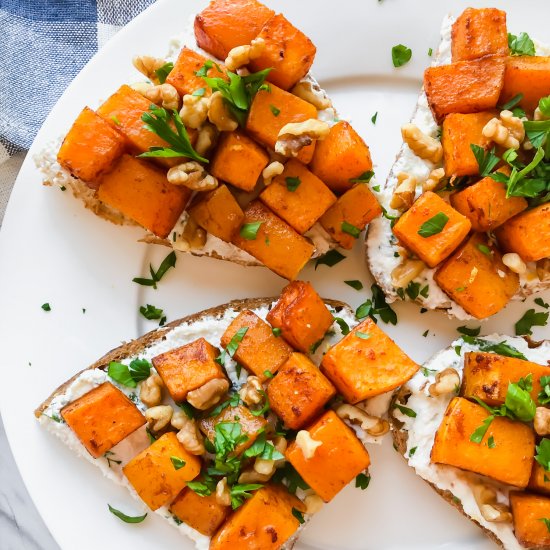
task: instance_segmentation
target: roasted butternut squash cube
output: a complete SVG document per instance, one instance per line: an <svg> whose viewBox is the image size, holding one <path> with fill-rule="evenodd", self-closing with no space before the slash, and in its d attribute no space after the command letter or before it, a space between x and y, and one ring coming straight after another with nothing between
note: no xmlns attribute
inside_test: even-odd
<svg viewBox="0 0 550 550"><path fill-rule="evenodd" d="M266 79L283 89L287 90L291 88L308 73L316 55L316 48L310 39L305 34L295 27L282 14L277 14L267 21L260 32L257 38L264 40L265 48L260 56L252 61L250 65L255 72L269 68L273 68Z"/></svg>
<svg viewBox="0 0 550 550"><path fill-rule="evenodd" d="M262 172L269 162L269 157L266 151L251 139L239 131L222 133L210 165L210 171L212 175L245 191L253 191Z"/></svg>
<svg viewBox="0 0 550 550"><path fill-rule="evenodd" d="M302 450L294 440L289 446L285 454L288 460L304 480L325 502L329 502L352 480L370 465L370 458L367 451L350 428L338 417L334 411L328 410L315 423L307 428L312 439L322 443L316 449L312 458L306 458Z"/></svg>
<svg viewBox="0 0 550 550"><path fill-rule="evenodd" d="M544 469L545 468L536 461L534 461L532 470L531 477L528 484L528 488L535 492L547 494L550 494L550 472Z"/></svg>
<svg viewBox="0 0 550 550"><path fill-rule="evenodd" d="M490 110L495 108L499 100L503 84L505 65L504 57L496 56L489 56L483 58L458 62L447 65L429 67L424 74L424 85L430 107L438 124L441 124L446 116L451 113L470 113Z"/></svg>
<svg viewBox="0 0 550 550"><path fill-rule="evenodd" d="M317 119L317 110L313 105L294 95L272 84L269 90L260 90L253 99L246 125L247 131L254 139L273 150L281 128L289 123L302 122L312 118ZM314 153L315 142L301 150L296 158L305 164L310 162Z"/></svg>
<svg viewBox="0 0 550 550"><path fill-rule="evenodd" d="M194 26L195 37L198 46L218 59L224 60L231 49L237 46L249 44L258 34L266 22L274 15L274 11L256 0L212 0L208 6L195 17Z"/></svg>
<svg viewBox="0 0 550 550"><path fill-rule="evenodd" d="M516 383L522 378L532 375L533 387L531 395L535 401L538 394L541 390L540 377L550 375L550 368L539 364L519 359L498 355L493 353L477 352L467 352L464 357L464 364L462 393L464 397L472 398L476 397L492 406L504 404L509 382Z"/></svg>
<svg viewBox="0 0 550 550"><path fill-rule="evenodd" d="M207 193L200 193L189 209L189 214L198 225L214 236L221 239L226 242L231 242L232 237L239 229L244 219L244 214L236 199L226 185L221 185L212 191Z"/></svg>
<svg viewBox="0 0 550 550"><path fill-rule="evenodd" d="M412 207L401 216L393 228L393 232L405 247L414 253L430 267L434 267L443 261L457 248L467 235L471 227L469 219L462 215L435 193L429 191L424 193L413 203Z"/></svg>
<svg viewBox="0 0 550 550"><path fill-rule="evenodd" d="M434 280L447 295L462 307L471 315L479 319L486 318L500 311L516 293L519 286L519 277L502 263L500 252L481 233L474 233L436 270Z"/></svg>
<svg viewBox="0 0 550 550"><path fill-rule="evenodd" d="M542 496L521 492L513 492L509 494L512 512L515 537L522 546L526 548L536 549L543 549L550 547L550 532L542 518L550 519L550 498Z"/></svg>
<svg viewBox="0 0 550 550"><path fill-rule="evenodd" d="M95 458L100 457L121 441L146 423L146 419L135 405L117 388L109 382L105 382L64 407L61 411L62 417L90 454Z"/></svg>
<svg viewBox="0 0 550 550"><path fill-rule="evenodd" d="M321 365L321 370L331 381L348 402L354 404L374 396L384 393L402 385L418 371L419 366L406 355L371 319L367 318L353 329L350 333L328 351L323 358Z"/></svg>
<svg viewBox="0 0 550 550"><path fill-rule="evenodd" d="M124 152L126 148L126 141L124 137L101 117L86 106L76 119L71 128L65 137L57 155L57 159L60 165L67 170L74 176L84 181L92 188L97 188L99 176L110 170L114 163Z"/></svg>
<svg viewBox="0 0 550 550"><path fill-rule="evenodd" d="M333 323L333 316L322 299L314 289L310 283L301 281L294 281L284 288L278 301L265 318L272 326L281 330L281 334L286 341L296 349L306 353L311 352L312 346L321 340Z"/></svg>
<svg viewBox="0 0 550 550"><path fill-rule="evenodd" d="M210 550L278 550L293 536L300 526L300 521L293 515L293 510L305 513L305 506L299 499L292 495L282 485L268 484L254 492L251 498L245 501L227 521L215 535L210 543Z"/></svg>
<svg viewBox="0 0 550 550"><path fill-rule="evenodd" d="M147 448L135 457L122 468L126 477L141 498L147 505L153 511L171 502L180 493L187 483L199 475L201 468L201 459L189 453L178 440L175 432L168 432L160 437ZM180 459L180 462L172 459Z"/></svg>
<svg viewBox="0 0 550 550"><path fill-rule="evenodd" d="M474 231L483 232L491 231L527 208L528 204L525 198L512 196L507 199L505 183L495 181L490 177L485 177L476 183L452 194L450 200L453 207L470 220ZM500 168L500 172L511 173L505 168Z"/></svg>
<svg viewBox="0 0 550 550"><path fill-rule="evenodd" d="M100 201L118 210L131 219L161 238L166 238L175 225L188 202L192 192L186 187L173 185L169 183L163 170L148 162L129 155L123 155L112 170L101 178L97 196Z"/></svg>
<svg viewBox="0 0 550 550"><path fill-rule="evenodd" d="M246 208L244 212L245 217L241 231L236 233L232 240L233 244L252 255L268 268L280 276L290 280L295 279L312 255L315 249L310 242L299 234L289 225L272 212L259 201L253 201ZM259 228L255 234L255 238L246 238L240 234L247 224L252 224L260 222Z"/></svg>
<svg viewBox="0 0 550 550"><path fill-rule="evenodd" d="M336 203L321 217L320 222L323 227L340 246L345 249L352 249L360 233L371 221L382 213L382 209L375 196L366 183L359 183L339 197Z"/></svg>
<svg viewBox="0 0 550 550"><path fill-rule="evenodd" d="M199 421L199 426L201 430L210 441L213 442L216 434L216 426L220 424L235 423L240 425L241 434L245 435L248 439L237 445L232 455L239 455L252 445L260 433L265 429L267 422L263 416L254 416L246 406L242 405L235 406L237 407L229 406L225 407L216 417L209 416L204 418Z"/></svg>
<svg viewBox="0 0 550 550"><path fill-rule="evenodd" d="M185 523L202 534L211 538L228 516L230 511L230 507L221 505L217 501L215 493L203 497L187 487L185 487L170 505L170 512L174 515L181 521Z"/></svg>
<svg viewBox="0 0 550 550"><path fill-rule="evenodd" d="M298 353L293 353L268 386L267 392L271 409L276 415L282 419L286 427L296 430L301 428L321 413L325 404L336 394L336 390L329 380L323 375L315 364L305 355Z"/></svg>
<svg viewBox="0 0 550 550"><path fill-rule="evenodd" d="M527 486L531 474L535 445L534 431L527 424L502 417L494 417L481 443L475 443L469 439L477 428L481 427L489 414L484 408L477 404L460 397L455 397L450 401L441 424L436 434L431 454L431 463L445 464L484 475L503 483L523 488ZM487 442L491 436L494 441L494 447L488 447Z"/></svg>
<svg viewBox="0 0 550 550"><path fill-rule="evenodd" d="M233 320L221 338L221 343L224 348L228 346L239 330L247 329L234 354L234 359L251 373L259 378L263 382L269 377L265 373L275 374L292 353L292 349L283 338L274 336L271 326L250 310L244 310Z"/></svg>
<svg viewBox="0 0 550 550"><path fill-rule="evenodd" d="M498 228L495 233L500 247L506 252L514 252L520 255L524 261L536 261L550 256L550 203L545 203L519 214L508 220Z"/></svg>
<svg viewBox="0 0 550 550"><path fill-rule="evenodd" d="M519 104L530 116L537 107L541 98L550 95L550 57L534 56L509 56L506 59L503 87L500 99L500 103L505 103L520 93L524 95Z"/></svg>
<svg viewBox="0 0 550 550"><path fill-rule="evenodd" d="M489 55L498 55L505 56L509 54L506 20L506 12L493 8L484 8L480 9L466 8L452 26L452 62L479 58Z"/></svg>
<svg viewBox="0 0 550 550"><path fill-rule="evenodd" d="M295 160L290 160L286 164L282 174L274 178L272 182L260 195L260 200L265 204L281 218L291 225L297 232L303 234L313 226L316 222L336 201L336 197L324 183L301 163Z"/></svg>
<svg viewBox="0 0 550 550"><path fill-rule="evenodd" d="M154 357L151 362L160 376L170 395L175 402L182 402L190 391L197 389L213 379L226 378L220 366L215 360L219 351L202 337L190 343L175 349L170 350Z"/></svg>
<svg viewBox="0 0 550 550"><path fill-rule="evenodd" d="M442 126L442 134L441 138L443 149L445 172L447 176L470 176L479 174L479 167L470 145L474 144L487 149L491 141L482 134L483 128L491 119L497 115L496 111L484 111L486 112L464 114L460 113L452 113L446 116Z"/></svg>
<svg viewBox="0 0 550 550"><path fill-rule="evenodd" d="M335 192L340 193L349 189L355 184L351 180L358 178L366 172L371 171L373 167L369 148L348 121L340 121L331 127L328 136L323 140L317 142L316 149L310 164L311 171L315 174Z"/></svg>

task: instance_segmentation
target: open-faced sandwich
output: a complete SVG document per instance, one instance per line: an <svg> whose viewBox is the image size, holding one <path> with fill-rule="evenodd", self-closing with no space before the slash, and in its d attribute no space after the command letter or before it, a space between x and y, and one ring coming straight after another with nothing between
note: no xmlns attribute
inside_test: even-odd
<svg viewBox="0 0 550 550"><path fill-rule="evenodd" d="M455 20L448 18L444 21L441 41L432 65L424 73L424 86L411 122L402 127L403 146L379 197L387 215L370 224L367 242L367 253L370 270L389 300L410 299L429 309L442 309L459 318L487 318L500 310L512 299L519 299L550 286L550 101L550 56L550 48L534 43L525 32L517 36L507 33L506 13L494 8L478 9L468 8Z"/></svg>
<svg viewBox="0 0 550 550"><path fill-rule="evenodd" d="M136 497L194 540L198 548L274 550L292 544L302 523L355 478L358 487L367 488L370 459L365 445L390 431L385 417L392 391L410 379L420 368L369 318L358 322L349 307L340 302L322 300L308 282L294 281L284 289L280 298L236 301L177 321L117 348L58 388L35 412L41 424L80 455L99 467L105 476L126 487ZM129 517L111 507L116 516L133 524L146 516Z"/></svg>
<svg viewBox="0 0 550 550"><path fill-rule="evenodd" d="M464 336L426 362L421 370L399 391L392 414L394 442L411 467L443 497L484 530L486 534L508 550L527 548L549 549L550 542L550 341L535 342L516 337L490 335L482 338Z"/></svg>
<svg viewBox="0 0 550 550"><path fill-rule="evenodd" d="M314 43L283 16L254 0L213 0L194 20L195 48L187 38L185 46L164 60L145 56L134 58L134 66L150 80L122 86L94 110L85 106L64 139L60 148L36 159L48 183L68 187L95 213L117 223L135 223L148 230L144 240L170 246L177 250L229 260L248 265L263 265L285 278L293 280L308 261L339 246L350 249L367 224L382 211L368 184L373 175L369 148L348 122L338 120L329 98L309 73L316 51Z"/></svg>

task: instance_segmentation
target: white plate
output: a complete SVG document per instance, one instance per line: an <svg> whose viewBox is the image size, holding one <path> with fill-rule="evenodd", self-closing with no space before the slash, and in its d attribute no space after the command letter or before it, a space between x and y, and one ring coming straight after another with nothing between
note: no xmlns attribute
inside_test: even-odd
<svg viewBox="0 0 550 550"><path fill-rule="evenodd" d="M166 310L170 320L236 298L278 294L285 282L264 268L245 268L223 262L182 255L156 291L133 284L132 277L147 273L148 262L158 265L166 249L136 243L140 230L114 226L92 215L67 193L43 186L31 157L66 130L85 103L94 107L124 82L138 78L129 61L137 53L164 55L169 38L182 30L191 15L206 5L206 0L161 0L125 28L88 64L63 95L39 133L17 180L0 238L2 304L0 321L2 376L0 391L3 420L18 466L40 513L63 550L193 548L176 531L152 514L140 525L125 525L107 511L107 502L130 513L140 511L128 494L104 480L97 469L73 456L59 441L39 428L31 412L57 385L124 340L136 337L156 326L138 316L138 306L149 302ZM312 38L319 49L313 72L333 97L342 117L350 120L370 145L379 179L384 178L400 145L399 126L409 118L419 90L423 68L429 63L428 48L437 46L440 23L444 14L487 3L432 0L342 0L281 0L269 2ZM493 544L419 480L394 451L389 438L381 448L371 447L372 483L366 492L349 486L317 515L302 535L300 548L335 549L470 548L491 549ZM421 315L415 304L398 305L399 325L382 327L417 361L422 361L456 337L456 324L437 312ZM357 307L371 293L355 291L342 283L346 279L362 279L367 290L371 284L359 243L345 261L333 268L306 269L301 277L312 281L321 294L347 301ZM545 1L500 1L498 5L509 12L509 29L516 33L524 30L543 39L546 35L548 6ZM483 332L512 332L514 323L532 302L515 303L483 325ZM391 47L401 42L413 48L413 60L396 71L391 65ZM53 309L47 314L39 306L48 301ZM376 111L379 117L375 126L369 120ZM547 328L534 332L541 337Z"/></svg>

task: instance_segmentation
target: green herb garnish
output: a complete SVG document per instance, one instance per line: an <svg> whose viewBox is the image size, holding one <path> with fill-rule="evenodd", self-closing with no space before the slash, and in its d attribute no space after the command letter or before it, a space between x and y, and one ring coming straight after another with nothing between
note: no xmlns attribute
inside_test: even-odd
<svg viewBox="0 0 550 550"><path fill-rule="evenodd" d="M151 278L150 279L137 277L132 281L143 286L151 286L155 289L157 289L157 283L163 278L166 273L170 268L175 267L177 258L175 252L171 251L165 258L162 262L157 271L154 270L151 263L149 267Z"/></svg>
<svg viewBox="0 0 550 550"><path fill-rule="evenodd" d="M343 221L341 225L341 231L350 235L355 238L358 238L362 230L357 227L346 221Z"/></svg>
<svg viewBox="0 0 550 550"><path fill-rule="evenodd" d="M108 504L108 508L110 512L124 522L134 524L143 522L146 517L147 517L147 513L141 516L129 516L118 510Z"/></svg>
<svg viewBox="0 0 550 550"><path fill-rule="evenodd" d="M164 84L165 83L168 76L173 69L175 65L171 62L167 62L157 69L156 68L155 73L156 75L159 80L160 84Z"/></svg>
<svg viewBox="0 0 550 550"><path fill-rule="evenodd" d="M403 414L409 417L414 418L417 416L416 412L412 409L408 407L395 403L393 408L396 408Z"/></svg>
<svg viewBox="0 0 550 550"><path fill-rule="evenodd" d="M417 233L424 238L428 238L441 232L449 220L448 216L442 212L439 212L431 218L422 224L420 228Z"/></svg>
<svg viewBox="0 0 550 550"><path fill-rule="evenodd" d="M339 325L341 333L345 336L349 334L350 330L349 326L345 320L339 317L335 317L335 322Z"/></svg>
<svg viewBox="0 0 550 550"><path fill-rule="evenodd" d="M279 116L280 112L281 112L280 109L279 109L273 105L270 104L270 109L272 113L275 117Z"/></svg>
<svg viewBox="0 0 550 550"><path fill-rule="evenodd" d="M465 335L461 338L465 343L477 346L481 352L482 351L492 352L501 355L526 360L528 359L518 350L504 341L499 343L490 342L486 340Z"/></svg>
<svg viewBox="0 0 550 550"><path fill-rule="evenodd" d="M363 285L361 281L357 280L345 280L344 283L356 290L359 291L363 289Z"/></svg>
<svg viewBox="0 0 550 550"><path fill-rule="evenodd" d="M327 265L328 267L332 267L340 262L346 258L346 257L337 250L333 249L317 259L315 263L315 270L320 265Z"/></svg>
<svg viewBox="0 0 550 550"><path fill-rule="evenodd" d="M301 183L301 181L299 177L286 177L285 179L287 190L294 193Z"/></svg>
<svg viewBox="0 0 550 550"><path fill-rule="evenodd" d="M170 460L175 470L178 470L182 468L186 465L186 462L182 459L178 457L174 456L170 456Z"/></svg>
<svg viewBox="0 0 550 550"><path fill-rule="evenodd" d="M456 329L456 330L461 334L474 337L479 335L481 330L481 327L473 327L461 326Z"/></svg>
<svg viewBox="0 0 550 550"><path fill-rule="evenodd" d="M111 361L109 364L107 373L109 377L125 386L134 388L137 387L137 383L146 379L150 376L150 372L152 365L146 359L135 359L131 361L129 366L119 362Z"/></svg>
<svg viewBox="0 0 550 550"><path fill-rule="evenodd" d="M524 314L515 324L515 335L532 335L532 326L546 326L550 314L547 312L537 312L533 309L528 309Z"/></svg>
<svg viewBox="0 0 550 550"><path fill-rule="evenodd" d="M521 32L518 36L508 33L508 44L510 51L510 55L515 56L535 56L535 49L534 44L532 40L527 33Z"/></svg>
<svg viewBox="0 0 550 550"><path fill-rule="evenodd" d="M141 306L139 309L140 313L148 320L157 320L163 318L163 310L154 306L150 304L145 305L147 306Z"/></svg>
<svg viewBox="0 0 550 550"><path fill-rule="evenodd" d="M479 169L480 175L484 177L488 176L499 162L499 157L495 155L495 147L490 151L485 151L484 147L474 144L470 144L470 147L474 155L478 165Z"/></svg>
<svg viewBox="0 0 550 550"><path fill-rule="evenodd" d="M409 62L412 56L412 50L402 44L397 45L392 47L391 54L394 67L400 67L404 65Z"/></svg>
<svg viewBox="0 0 550 550"><path fill-rule="evenodd" d="M373 176L374 176L374 172L372 171L366 171L356 178L350 178L349 181L351 183L369 183Z"/></svg>
<svg viewBox="0 0 550 550"><path fill-rule="evenodd" d="M240 236L246 240L256 240L258 231L263 222L261 220L256 222L244 223L240 229Z"/></svg>
<svg viewBox="0 0 550 550"><path fill-rule="evenodd" d="M51 311L51 307L49 303L43 303L41 307L44 311L49 312Z"/></svg>

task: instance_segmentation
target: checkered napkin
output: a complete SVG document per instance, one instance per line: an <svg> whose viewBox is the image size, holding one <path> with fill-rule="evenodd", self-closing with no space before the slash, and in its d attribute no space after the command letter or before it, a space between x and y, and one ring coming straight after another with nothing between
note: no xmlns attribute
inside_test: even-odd
<svg viewBox="0 0 550 550"><path fill-rule="evenodd" d="M16 176L25 154L45 118L63 91L94 53L101 48L120 28L156 0L0 0L0 224Z"/></svg>

